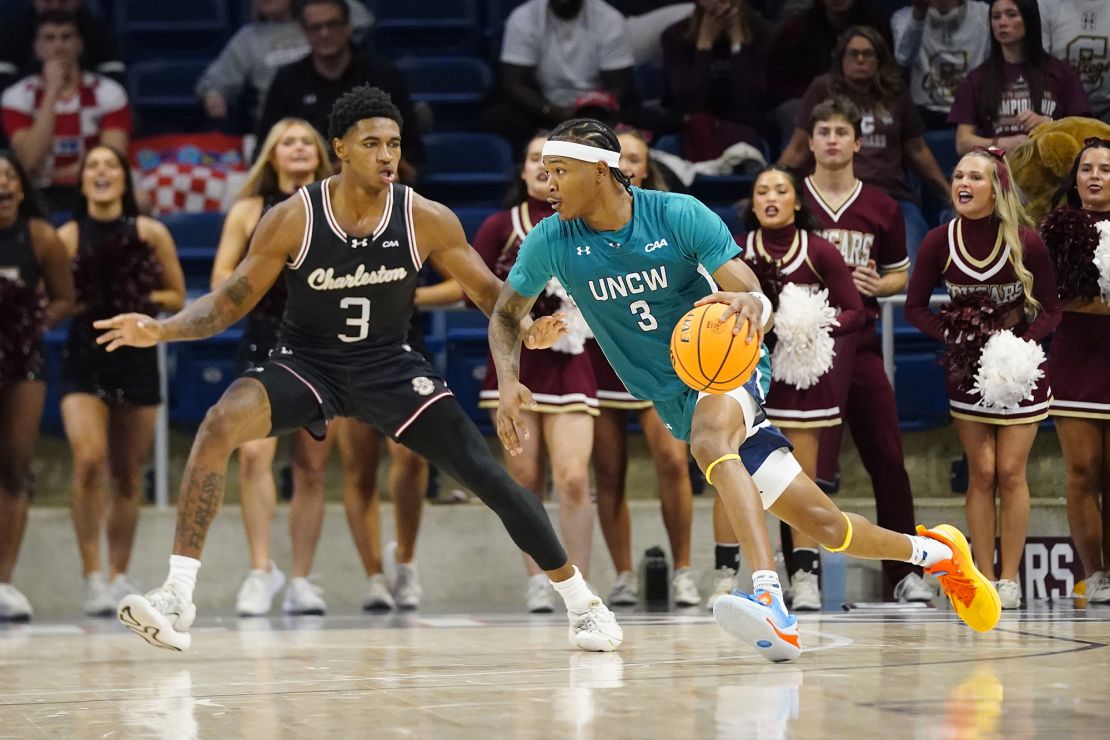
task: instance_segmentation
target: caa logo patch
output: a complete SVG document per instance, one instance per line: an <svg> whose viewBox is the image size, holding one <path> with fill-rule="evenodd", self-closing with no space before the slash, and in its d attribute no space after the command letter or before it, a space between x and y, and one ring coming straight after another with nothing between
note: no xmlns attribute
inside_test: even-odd
<svg viewBox="0 0 1110 740"><path fill-rule="evenodd" d="M669 246L665 238L657 241L645 245L645 252L649 253L663 247Z"/></svg>
<svg viewBox="0 0 1110 740"><path fill-rule="evenodd" d="M433 381L426 377L417 377L412 380L413 389L418 395L427 396L431 394L435 389Z"/></svg>

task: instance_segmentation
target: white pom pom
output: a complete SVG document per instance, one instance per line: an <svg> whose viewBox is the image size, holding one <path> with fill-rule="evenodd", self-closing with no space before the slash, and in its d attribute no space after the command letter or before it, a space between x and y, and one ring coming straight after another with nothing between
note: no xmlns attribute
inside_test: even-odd
<svg viewBox="0 0 1110 740"><path fill-rule="evenodd" d="M984 346L975 379L974 390L982 396L982 406L1006 409L1017 408L1022 400L1032 400L1035 387L1044 374L1040 367L1045 360L1045 353L1039 344L1018 338L1008 329L993 335Z"/></svg>
<svg viewBox="0 0 1110 740"><path fill-rule="evenodd" d="M1099 287L1103 301L1110 302L1110 222L1100 221L1095 225L1099 235L1099 243L1094 252L1094 261L1099 273Z"/></svg>
<svg viewBox="0 0 1110 740"><path fill-rule="evenodd" d="M573 299L557 279L552 278L545 287L545 293L559 298L561 302L560 312L565 315L568 332L560 336L550 348L555 351L575 355L580 354L584 351L586 339L592 338L593 334Z"/></svg>
<svg viewBox="0 0 1110 740"><path fill-rule="evenodd" d="M831 328L839 325L835 311L828 303L828 291L824 289L814 293L787 282L779 296L779 306L775 316L774 330L777 340L772 356L772 378L804 390L813 386L831 367L835 355L834 342L831 336Z"/></svg>

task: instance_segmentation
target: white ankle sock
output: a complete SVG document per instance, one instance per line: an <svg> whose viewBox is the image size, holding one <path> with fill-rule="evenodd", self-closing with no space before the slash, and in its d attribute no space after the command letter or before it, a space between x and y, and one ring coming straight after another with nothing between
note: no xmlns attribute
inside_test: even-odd
<svg viewBox="0 0 1110 740"><path fill-rule="evenodd" d="M563 599L568 610L581 612L587 610L591 602L597 598L590 590L576 565L573 576L566 580L559 582L551 581L553 587Z"/></svg>
<svg viewBox="0 0 1110 740"><path fill-rule="evenodd" d="M918 535L906 535L910 541L912 549L911 557L907 562L924 567L930 567L943 560L951 559L953 555L951 548L939 541L931 538Z"/></svg>
<svg viewBox="0 0 1110 740"><path fill-rule="evenodd" d="M758 570L753 572L752 576L753 588L754 591L765 591L773 594L781 598L783 594L778 574L774 571L770 570Z"/></svg>
<svg viewBox="0 0 1110 740"><path fill-rule="evenodd" d="M185 556L171 555L170 560L170 571L166 581L167 585L172 583L179 594L191 601L196 582L198 572L201 565L199 560Z"/></svg>

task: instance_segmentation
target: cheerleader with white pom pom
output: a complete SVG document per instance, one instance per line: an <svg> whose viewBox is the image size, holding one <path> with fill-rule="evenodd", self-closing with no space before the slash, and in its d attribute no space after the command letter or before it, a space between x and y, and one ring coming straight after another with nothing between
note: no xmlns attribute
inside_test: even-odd
<svg viewBox="0 0 1110 740"><path fill-rule="evenodd" d="M759 277L765 294L778 294L772 358L772 381L765 408L769 420L780 428L794 446L794 454L806 475L815 479L821 428L841 424L836 387L831 369L834 361L834 337L855 333L864 326L866 315L850 271L836 247L813 232L821 226L809 210L794 175L784 168L772 165L758 174L753 188L752 207L746 218L747 234L743 255ZM792 584L795 610L817 610L821 608L818 586L819 560L817 543L793 530Z"/></svg>
<svg viewBox="0 0 1110 740"><path fill-rule="evenodd" d="M1078 155L1054 202L1066 199L1066 206L1049 214L1041 234L1052 256L1063 313L1050 350L1048 369L1055 389L1051 409L1066 465L1067 477L1067 512L1070 532L1086 574L1084 587L1076 590L1091 603L1110 603L1110 580L1106 569L1110 562L1110 384L1106 380L1106 369L1110 362L1110 139L1089 139Z"/></svg>
<svg viewBox="0 0 1110 740"><path fill-rule="evenodd" d="M978 295L995 308L1003 331L986 342L977 366L957 373L949 366L948 392L951 412L970 467L966 509L976 564L983 573L994 573L994 547L997 518L1001 520L1000 580L997 587L1004 608L1017 608L1022 600L1016 579L1026 536L1029 512L1029 493L1026 477L1027 458L1040 421L1047 417L1052 392L1039 345L1060 322L1060 307L1049 254L1023 209L1012 185L1003 150L975 150L962 157L954 171L951 194L958 218L926 234L909 285L905 309L906 319L926 334L941 341L956 342L945 321L927 308L932 288L943 281L952 297ZM1000 517L996 517L995 490L1001 498ZM961 342L967 332L958 332Z"/></svg>

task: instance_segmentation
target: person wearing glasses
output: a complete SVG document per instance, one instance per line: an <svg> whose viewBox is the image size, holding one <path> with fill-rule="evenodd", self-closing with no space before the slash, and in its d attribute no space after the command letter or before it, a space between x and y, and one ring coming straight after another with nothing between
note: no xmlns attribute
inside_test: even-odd
<svg viewBox="0 0 1110 740"><path fill-rule="evenodd" d="M354 46L349 8L345 0L305 0L299 4L298 19L308 41L309 55L277 70L267 92L257 127L258 140L262 141L275 123L288 116L307 120L323 136L327 136L329 111L341 95L360 84L368 83L388 93L406 122L405 157L399 174L402 180L408 182L414 178L413 167L418 167L424 160L423 144L414 126L415 115L403 76L396 67L384 59Z"/></svg>
<svg viewBox="0 0 1110 740"><path fill-rule="evenodd" d="M814 108L832 95L841 95L852 101L861 112L861 146L854 159L855 174L866 184L879 188L899 202L907 227L907 246L912 262L917 246L928 229L919 204L919 196L910 185L907 168L915 173L924 188L933 191L943 203L949 202L949 189L944 175L923 138L923 124L887 44L879 32L867 26L853 26L841 35L833 57L835 61L830 72L815 79L803 97L792 138L780 158L781 163L808 173L813 171L813 158L809 148L809 120Z"/></svg>

